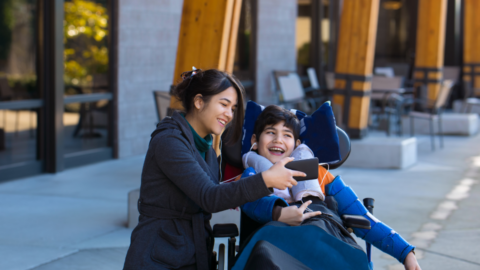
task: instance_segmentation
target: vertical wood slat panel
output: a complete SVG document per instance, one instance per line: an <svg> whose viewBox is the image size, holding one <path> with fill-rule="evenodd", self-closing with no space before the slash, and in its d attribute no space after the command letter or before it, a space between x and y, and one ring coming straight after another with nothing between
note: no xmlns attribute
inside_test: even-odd
<svg viewBox="0 0 480 270"><path fill-rule="evenodd" d="M480 10L480 2L477 0L464 0L464 7L465 11L464 18L464 54L463 58L464 62L464 68L463 66L464 75L463 79L465 83L473 88L473 94L476 96L480 95L480 21L480 17L478 14Z"/></svg>
<svg viewBox="0 0 480 270"><path fill-rule="evenodd" d="M445 34L446 20L447 0L419 0L418 20L417 29L416 57L415 62L415 77L416 81L415 86L426 85L428 93L428 99L435 100L438 94L443 74L442 70L444 58L444 52Z"/></svg>
<svg viewBox="0 0 480 270"><path fill-rule="evenodd" d="M416 47L415 60L415 66L425 66L426 61L427 49L426 51L427 46L424 44L429 40L425 38L424 33L428 33L428 16L429 14L425 12L420 16L421 12L429 9L429 1L421 0L418 3L418 14L419 12L417 23Z"/></svg>
<svg viewBox="0 0 480 270"><path fill-rule="evenodd" d="M351 40L351 36L352 36L351 32L354 26L353 17L354 8L349 8L349 1L344 3L342 12L341 17L341 22L339 32L338 42L335 71L338 73L348 73L348 67L349 61L348 62Z"/></svg>
<svg viewBox="0 0 480 270"><path fill-rule="evenodd" d="M218 65L216 68L221 70L225 70L226 68L227 56L229 48L229 44L231 37L232 23L234 3L234 0L225 0L226 5L224 13L225 17L223 21L223 33L221 37L221 43L219 55Z"/></svg>
<svg viewBox="0 0 480 270"><path fill-rule="evenodd" d="M184 0L182 14L179 38L177 50L175 69L173 79L173 84L177 83L181 80L180 76L182 72L191 70L193 66L204 69L209 69L214 68L232 73L233 69L238 29L242 0ZM183 109L181 102L171 95L170 104L170 109ZM220 153L220 136L214 136L213 141L213 146L218 156Z"/></svg>
<svg viewBox="0 0 480 270"><path fill-rule="evenodd" d="M235 0L234 6L233 9L233 14L231 26L230 36L226 64L225 71L229 73L233 73L235 56L236 50L237 40L238 34L238 30L240 19L242 3L242 0Z"/></svg>
<svg viewBox="0 0 480 270"><path fill-rule="evenodd" d="M371 83L368 81L371 77L373 65L376 32L378 20L379 0L356 0L354 1L344 1L341 19L335 74L336 72L335 90L333 98L333 102L335 106L343 107L341 111L343 111L340 122L346 123L346 129L352 138L359 138L364 136L367 126L370 98L368 94L371 90Z"/></svg>
<svg viewBox="0 0 480 270"><path fill-rule="evenodd" d="M236 46L236 34L238 31L238 24L242 0L184 0L181 22L175 69L173 79L173 84L179 83L181 72L191 70L193 66L204 69L216 68L222 70L229 71L233 71L233 62ZM170 101L170 109L182 109L182 105L176 98L172 97Z"/></svg>
<svg viewBox="0 0 480 270"><path fill-rule="evenodd" d="M363 26L362 23L362 18L367 18L367 14L362 13L363 9L365 8L361 0L357 0L352 2L349 6L352 11L351 24L351 28L349 40L350 40L349 45L348 58L346 59L347 63L347 69L346 73L351 74L360 74L356 72L357 65L359 60L360 56L361 30ZM346 5L346 3L343 4Z"/></svg>

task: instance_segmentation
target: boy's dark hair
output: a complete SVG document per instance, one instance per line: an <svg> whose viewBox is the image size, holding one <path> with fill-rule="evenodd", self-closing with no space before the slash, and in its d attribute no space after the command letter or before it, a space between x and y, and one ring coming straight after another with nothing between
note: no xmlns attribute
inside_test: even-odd
<svg viewBox="0 0 480 270"><path fill-rule="evenodd" d="M298 119L295 114L288 110L280 107L276 105L270 105L265 108L258 117L255 123L254 129L254 133L258 142L259 138L260 140L260 135L267 126L275 125L283 120L285 123L285 127L286 127L292 130L295 142L299 138L300 130L300 123Z"/></svg>
<svg viewBox="0 0 480 270"><path fill-rule="evenodd" d="M208 104L212 97L213 96L224 91L229 87L233 87L237 93L237 106L231 124L230 132L233 134L228 143L231 143L236 141L241 138L244 115L244 111L243 96L244 90L243 86L237 78L230 74L214 69L204 70L198 69L182 73L182 81L176 85L173 90L173 94L177 99L181 101L185 112L187 115L191 111L194 106L194 99L197 94L201 94L205 104Z"/></svg>

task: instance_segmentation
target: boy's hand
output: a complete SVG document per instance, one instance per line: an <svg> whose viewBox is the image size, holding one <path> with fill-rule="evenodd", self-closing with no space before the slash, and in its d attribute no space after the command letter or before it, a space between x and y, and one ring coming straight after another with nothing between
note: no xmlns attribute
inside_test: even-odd
<svg viewBox="0 0 480 270"><path fill-rule="evenodd" d="M303 221L314 216L320 215L321 213L320 211L310 212L304 214L304 213L306 209L312 202L313 201L308 201L304 203L299 207L295 206L295 205L283 208L282 208L280 216L278 219L278 221L285 223L291 226L296 226L300 225Z"/></svg>
<svg viewBox="0 0 480 270"><path fill-rule="evenodd" d="M276 188L282 190L287 188L291 188L293 185L297 185L297 181L292 178L295 176L304 177L307 175L304 173L299 171L291 170L285 168L285 164L295 159L290 157L286 157L272 166L271 168L266 171L262 172L262 176L264 180L267 187L270 188Z"/></svg>
<svg viewBox="0 0 480 270"><path fill-rule="evenodd" d="M407 256L404 261L404 266L406 270L421 270L421 269L413 252L410 252Z"/></svg>

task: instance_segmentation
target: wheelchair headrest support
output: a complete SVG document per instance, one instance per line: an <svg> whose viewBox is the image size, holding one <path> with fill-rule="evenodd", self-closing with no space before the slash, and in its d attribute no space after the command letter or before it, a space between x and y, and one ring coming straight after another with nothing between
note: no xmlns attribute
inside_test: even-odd
<svg viewBox="0 0 480 270"><path fill-rule="evenodd" d="M298 110L293 110L300 122L300 141L310 147L310 148L321 163L334 163L341 160L339 142L336 127L335 120L332 109L329 102L326 102L310 116ZM253 134L256 120L265 107L262 106L252 101L249 101L246 108L245 117L243 128L242 145L242 149L241 156L250 150L251 144L251 138Z"/></svg>

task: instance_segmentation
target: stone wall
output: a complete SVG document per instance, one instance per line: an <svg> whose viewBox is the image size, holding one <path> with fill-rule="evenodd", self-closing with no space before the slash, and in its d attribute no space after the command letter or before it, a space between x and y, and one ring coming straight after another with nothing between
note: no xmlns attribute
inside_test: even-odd
<svg viewBox="0 0 480 270"><path fill-rule="evenodd" d="M263 105L267 105L276 103L278 99L274 91L274 82L272 72L274 70L288 70L292 71L296 70L296 61L295 38L297 11L297 1L287 0L258 0L257 15L257 33L256 44L257 48L256 71L256 100Z"/></svg>
<svg viewBox="0 0 480 270"><path fill-rule="evenodd" d="M157 90L168 91L170 87L174 70L183 1L173 0L154 1L150 0L119 0L118 31L118 152L119 158L141 154L145 154L148 146L150 135L158 121L152 91Z"/></svg>

